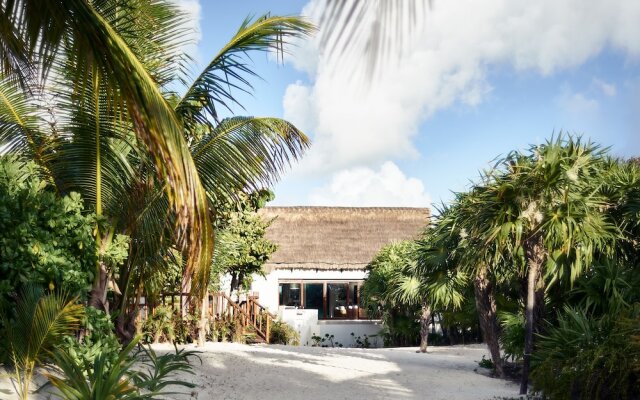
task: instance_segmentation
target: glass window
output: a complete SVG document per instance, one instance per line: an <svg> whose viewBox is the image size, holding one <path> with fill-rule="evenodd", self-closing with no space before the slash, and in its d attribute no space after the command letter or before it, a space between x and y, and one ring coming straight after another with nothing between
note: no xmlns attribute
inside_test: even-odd
<svg viewBox="0 0 640 400"><path fill-rule="evenodd" d="M323 283L305 283L304 286L304 309L318 309L318 319L324 319L324 299L323 295L324 285Z"/></svg>
<svg viewBox="0 0 640 400"><path fill-rule="evenodd" d="M285 306L301 307L301 285L297 283L281 283L279 286L279 304Z"/></svg>
<svg viewBox="0 0 640 400"><path fill-rule="evenodd" d="M347 303L348 285L340 283L327 283L327 308L328 318L335 319L348 318Z"/></svg>
<svg viewBox="0 0 640 400"><path fill-rule="evenodd" d="M364 308L360 307L360 290L361 282L338 282L298 281L298 282L279 283L279 305L293 307L298 307L311 310L316 309L318 312L318 319L366 319L367 316Z"/></svg>

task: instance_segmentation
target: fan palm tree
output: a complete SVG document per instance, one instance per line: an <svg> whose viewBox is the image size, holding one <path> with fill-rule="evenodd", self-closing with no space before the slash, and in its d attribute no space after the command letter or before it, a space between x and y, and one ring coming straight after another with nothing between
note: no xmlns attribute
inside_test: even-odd
<svg viewBox="0 0 640 400"><path fill-rule="evenodd" d="M619 235L618 229L602 211L608 206L605 197L600 194L601 176L606 160L603 152L595 145L570 137L565 139L561 136L542 145L532 147L527 153L513 152L498 163L502 169L493 172L487 184L477 193L478 199L475 215L476 234L481 235L485 244L496 247L496 262L500 262L506 252L510 255L514 267L523 266L526 279L525 327L526 332L521 393L527 393L528 376L534 336L538 328L542 303L546 287L557 282L573 282L590 264L595 254L612 250L615 238Z"/></svg>
<svg viewBox="0 0 640 400"><path fill-rule="evenodd" d="M493 248L481 242L481 237L477 234L473 219L476 215L478 204L473 190L466 193L457 193L454 202L443 210L440 214L436 224L436 229L439 233L440 241L444 246L441 247L441 257L447 257L450 268L460 268L472 281L476 307L483 339L489 349L496 374L500 377L504 377L503 361L500 353L499 336L499 328L494 290L496 285L495 272L494 252Z"/></svg>
<svg viewBox="0 0 640 400"><path fill-rule="evenodd" d="M24 90L11 79L4 79L0 88L0 141L8 152L18 153L34 159L46 169L49 179L62 192L78 190L99 216L109 222L98 230L100 253L104 255L117 232L131 236L129 255L123 267L116 270L102 263L98 266L90 303L104 308L109 275L117 275L124 298L118 303L127 304L127 290L137 291L141 282L155 273L171 259L168 248L186 236L186 231L173 232L175 226L181 227L181 214L175 212L169 187L176 182L157 178L154 151L139 145L136 118L131 118L128 101L112 93L111 82L95 69L85 68L86 60L72 48L64 47L50 67L51 72L44 91ZM179 126L186 153L195 170L195 177L205 196L207 231L212 231L210 220L219 199L234 196L240 191L272 184L290 162L300 157L308 145L307 136L285 121L274 118L237 117L221 120L219 109L238 104L231 90L251 91L250 78L256 75L247 64L247 54L252 51L282 51L287 37L306 35L312 27L299 18L263 16L255 20L246 19L230 41L195 79L181 97L165 89L187 79L183 72L186 58L179 50L185 31L179 27L183 16L169 2L145 0L136 2L104 1L99 3L102 17L109 25L114 27L154 81ZM193 265L193 255L190 251L186 256L185 281L190 282L192 277L197 292L204 292L208 283L210 262L201 264L196 270ZM78 78L76 70L82 70L86 73ZM210 234L206 243L213 245Z"/></svg>

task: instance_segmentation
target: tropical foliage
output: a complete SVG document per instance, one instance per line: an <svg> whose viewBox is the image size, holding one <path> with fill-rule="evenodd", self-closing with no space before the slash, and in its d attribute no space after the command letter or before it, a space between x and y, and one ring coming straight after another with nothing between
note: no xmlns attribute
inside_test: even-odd
<svg viewBox="0 0 640 400"><path fill-rule="evenodd" d="M97 260L92 250L95 246L95 240L92 233L95 222L94 215L84 213L82 198L76 192L62 197L57 194L54 187L39 177L39 168L33 163L26 163L4 156L0 160L0 312L6 313L16 301L17 296L25 285L37 285L43 288L62 290L74 296L86 297L90 285Z"/></svg>
<svg viewBox="0 0 640 400"><path fill-rule="evenodd" d="M226 212L220 213L217 223L217 246L214 254L211 283L215 285L221 276L231 276L230 290L233 292L239 289L249 289L253 275L262 275L262 267L276 249L276 245L265 237L266 231L272 221L266 221L256 212L268 202L273 199L273 193L263 190L241 195L241 200L230 204Z"/></svg>
<svg viewBox="0 0 640 400"><path fill-rule="evenodd" d="M459 315L472 303L476 308L482 335L489 348L497 375L515 374L522 377L521 391L526 393L531 369L534 389L554 398L632 398L638 395L637 376L637 313L640 289L639 280L638 216L640 172L636 163L613 159L597 145L569 136L560 136L524 151L514 151L503 158L466 192L457 194L455 201L443 208L418 244L416 265L399 281L389 277L383 281L397 285L400 299L407 300L410 293L418 293L415 298L433 306L456 305L449 316ZM372 283L378 275L372 270Z"/></svg>
<svg viewBox="0 0 640 400"><path fill-rule="evenodd" d="M298 159L309 145L307 137L290 123L276 118L234 116L232 110L242 108L234 95L252 90L251 79L257 77L250 64L251 52L274 52L282 56L287 40L309 34L314 28L302 18L265 15L244 20L235 34L198 75L189 75L189 56L183 52L189 35L184 23L186 17L170 0L128 0L41 2L21 0L0 4L0 150L3 155L0 178L0 215L2 250L0 257L0 305L8 352L24 397L36 364L53 362L66 376L51 375L52 381L67 398L139 397L139 390L155 392L145 381L158 380L158 368L166 367L165 359L147 354L152 363L147 378L131 383L122 380L131 376L130 346L121 351L113 332L126 344L133 340L140 297L155 298L170 274L178 290L200 295L207 289L212 262L215 224L224 208L251 192L273 184L290 163ZM76 299L58 306L75 311L68 317L61 311L47 340L62 346L63 352L52 358L47 355L48 346L36 351L17 332L26 328L26 309L5 307L17 301L21 290L34 285L47 292L35 307L53 308L61 290ZM176 338L195 336L183 316L174 325ZM80 320L85 300L90 304L86 317Z"/></svg>
<svg viewBox="0 0 640 400"><path fill-rule="evenodd" d="M75 298L70 298L64 294L45 294L42 288L35 286L25 286L15 304L15 308L9 317L2 315L3 328L2 337L8 359L7 361L14 373L10 376L15 382L20 398L28 399L30 386L36 367L52 359L57 348L61 346L66 336L73 335L79 327L84 310L82 306L77 303Z"/></svg>

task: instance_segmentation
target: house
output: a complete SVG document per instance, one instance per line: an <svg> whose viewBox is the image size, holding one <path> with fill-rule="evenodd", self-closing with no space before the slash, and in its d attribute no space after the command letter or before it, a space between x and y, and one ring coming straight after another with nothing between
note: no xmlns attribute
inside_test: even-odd
<svg viewBox="0 0 640 400"><path fill-rule="evenodd" d="M264 218L273 221L267 232L267 237L278 245L278 249L264 267L266 274L264 278L256 277L252 285L252 292L259 297L260 303L292 326L300 333L302 345L313 345L313 336L333 335L333 341L348 347L353 345L356 337L372 336L372 345L382 346L382 339L378 337L381 327L380 321L369 319L360 304L360 288L366 276L366 268L378 251L385 245L394 241L417 238L427 225L430 215L429 208L402 208L308 207L267 207L259 211Z"/></svg>

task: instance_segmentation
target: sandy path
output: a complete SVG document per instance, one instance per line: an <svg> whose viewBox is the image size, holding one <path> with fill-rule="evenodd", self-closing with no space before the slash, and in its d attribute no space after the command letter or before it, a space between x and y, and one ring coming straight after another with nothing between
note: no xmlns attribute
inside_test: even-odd
<svg viewBox="0 0 640 400"><path fill-rule="evenodd" d="M492 399L498 397L516 397L519 388L516 384L488 377L475 371L478 362L487 351L484 346L433 347L428 354L417 354L414 348L374 349L359 349L270 346L251 346L229 343L208 343L202 350L202 367L196 361L195 376L184 376L199 386L190 394L173 398L222 399L259 399L263 400L308 399L352 400L357 399ZM167 349L167 346L157 345L157 350Z"/></svg>
<svg viewBox="0 0 640 400"><path fill-rule="evenodd" d="M517 398L518 386L511 382L487 377L485 370L473 371L477 368L477 363L487 352L483 345L443 347L432 347L427 355L415 353L416 348L362 349L299 347L272 345L245 345L230 343L208 343L202 349L191 345L185 347L201 351L202 365L194 359L194 375L183 374L181 378L197 385L189 394L168 396L172 399L227 400L255 399L260 400L304 400L409 399L450 400L510 398ZM0 399L16 398L6 377L0 375ZM158 353L173 350L172 346L164 344L154 345ZM36 400L53 398L46 393L35 394L31 397ZM184 388L176 388L184 393Z"/></svg>

